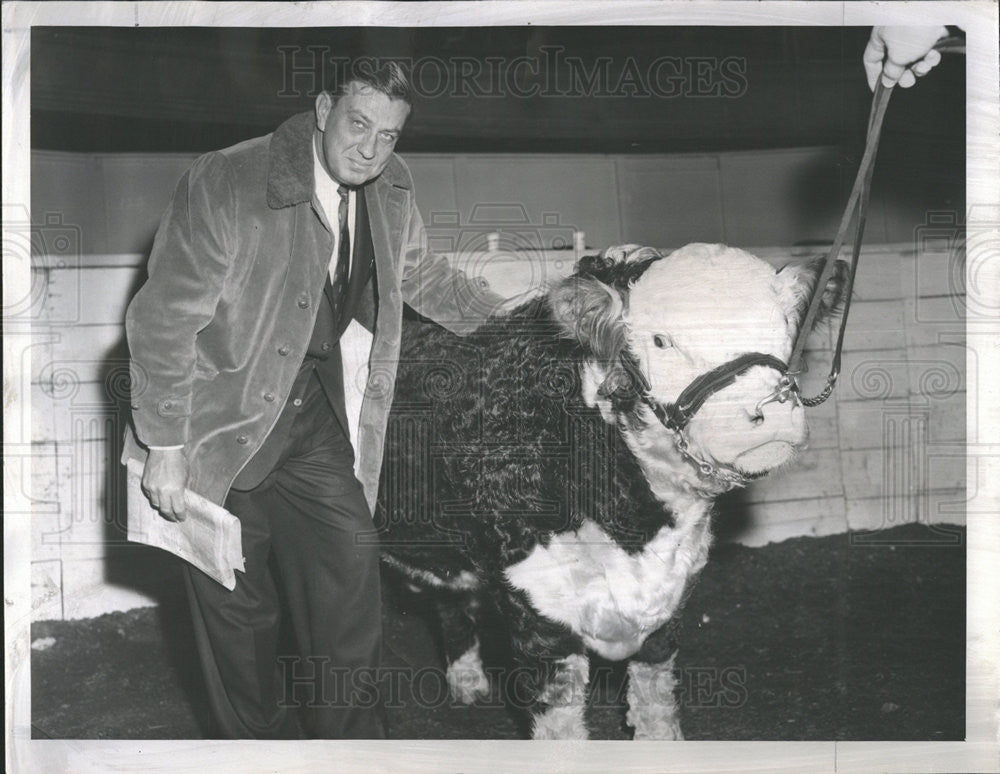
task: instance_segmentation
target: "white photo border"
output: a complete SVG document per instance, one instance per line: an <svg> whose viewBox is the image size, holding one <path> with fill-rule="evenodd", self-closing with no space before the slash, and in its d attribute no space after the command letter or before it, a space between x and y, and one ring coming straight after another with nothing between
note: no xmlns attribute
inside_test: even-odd
<svg viewBox="0 0 1000 774"><path fill-rule="evenodd" d="M982 303L969 305L968 343L979 365L969 389L968 437L977 441L968 447L966 742L952 742L588 742L434 741L339 742L335 741L286 742L31 740L30 719L30 531L28 498L20 484L5 472L4 554L5 561L5 692L6 770L12 772L167 771L288 772L346 771L493 772L504 770L604 772L733 771L1000 771L1000 432L1000 319L974 319L974 309L1000 309L1000 260L990 260L1000 247L1000 178L997 2L964 2L691 2L559 0L543 3L512 0L504 2L221 2L4 2L3 7L3 204L30 203L30 35L32 26L231 26L235 27L581 25L715 25L864 26L878 24L961 25L967 35L967 222L986 236L967 257L968 292L982 294ZM4 451L31 441L17 434L30 410L20 375L29 372L30 338L4 333ZM24 298L30 287L28 266L11 259L4 245L4 298Z"/></svg>

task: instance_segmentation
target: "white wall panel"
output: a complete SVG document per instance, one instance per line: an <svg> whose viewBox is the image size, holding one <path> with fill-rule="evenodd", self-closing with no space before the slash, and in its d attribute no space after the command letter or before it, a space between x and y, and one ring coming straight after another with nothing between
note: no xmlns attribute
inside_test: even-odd
<svg viewBox="0 0 1000 774"><path fill-rule="evenodd" d="M607 156L516 156L484 155L480 156L460 156L455 159L456 188L462 227L474 233L501 232L501 246L509 249L504 234L522 235L513 244L547 248L572 245L572 232L577 229L585 232L588 246L598 248L620 242L621 229L618 218L618 201L613 161Z"/></svg>
<svg viewBox="0 0 1000 774"><path fill-rule="evenodd" d="M647 157L620 157L617 161L623 239L628 242L676 248L691 242L721 242L726 240L721 189L721 173L718 157L712 156Z"/></svg>

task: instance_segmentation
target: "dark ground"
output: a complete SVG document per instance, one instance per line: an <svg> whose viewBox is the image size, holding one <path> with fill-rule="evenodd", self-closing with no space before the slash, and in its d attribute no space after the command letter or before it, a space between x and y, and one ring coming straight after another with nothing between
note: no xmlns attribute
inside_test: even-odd
<svg viewBox="0 0 1000 774"><path fill-rule="evenodd" d="M964 738L965 602L965 533L961 528L909 526L873 533L795 539L757 549L725 544L716 549L687 605L681 633L682 727L688 740L956 740ZM32 652L32 703L34 738L201 738L211 733L184 599L167 596L159 607L106 615L90 620L35 623L31 639L55 638L50 648ZM399 681L400 706L390 709L391 735L396 738L519 738L519 720L500 703L497 685L490 699L468 708L448 701L444 686L436 630L425 601L387 582L385 667L413 677ZM621 670L601 662L588 716L593 738L627 739L623 710L615 698L621 690Z"/></svg>

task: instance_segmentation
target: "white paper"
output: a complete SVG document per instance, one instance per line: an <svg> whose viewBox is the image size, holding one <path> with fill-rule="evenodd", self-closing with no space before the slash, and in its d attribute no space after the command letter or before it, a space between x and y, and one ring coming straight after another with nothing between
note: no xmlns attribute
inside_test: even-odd
<svg viewBox="0 0 1000 774"><path fill-rule="evenodd" d="M136 460L129 460L127 466L128 540L160 548L178 556L204 572L231 591L236 587L235 570L245 571L239 519L225 509L189 490L185 490L186 520L179 522L171 522L164 518L154 509L141 489L143 464Z"/></svg>
<svg viewBox="0 0 1000 774"><path fill-rule="evenodd" d="M358 445L358 429L365 390L369 375L369 361L373 339L373 335L355 320L351 320L340 339L343 374L345 405L348 422L349 437L355 453L355 475L362 455Z"/></svg>

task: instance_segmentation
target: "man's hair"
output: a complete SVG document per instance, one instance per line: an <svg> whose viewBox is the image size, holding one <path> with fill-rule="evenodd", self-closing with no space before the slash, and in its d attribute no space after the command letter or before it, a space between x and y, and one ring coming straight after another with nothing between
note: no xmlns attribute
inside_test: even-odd
<svg viewBox="0 0 1000 774"><path fill-rule="evenodd" d="M347 93L350 83L362 83L386 95L391 99L399 99L412 106L412 93L408 75L402 64L397 61L380 59L373 57L360 57L351 61L343 68L337 67L337 80L328 90L335 102Z"/></svg>

